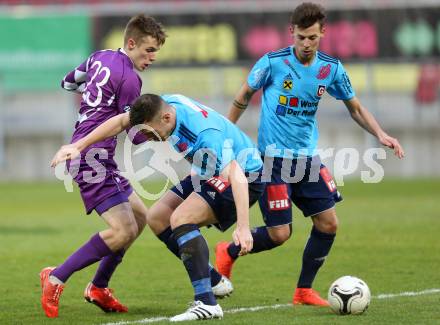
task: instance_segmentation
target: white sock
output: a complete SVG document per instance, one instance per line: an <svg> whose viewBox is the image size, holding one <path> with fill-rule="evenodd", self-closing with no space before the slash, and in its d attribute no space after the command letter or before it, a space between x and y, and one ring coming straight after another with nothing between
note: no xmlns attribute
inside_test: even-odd
<svg viewBox="0 0 440 325"><path fill-rule="evenodd" d="M52 275L49 276L49 281L53 284L64 285L64 282L63 282L56 277Z"/></svg>

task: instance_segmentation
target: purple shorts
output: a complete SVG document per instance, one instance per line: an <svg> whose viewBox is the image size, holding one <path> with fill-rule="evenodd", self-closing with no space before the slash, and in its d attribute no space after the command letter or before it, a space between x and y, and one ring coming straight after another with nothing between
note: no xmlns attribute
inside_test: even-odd
<svg viewBox="0 0 440 325"><path fill-rule="evenodd" d="M87 214L89 214L95 209L100 215L112 207L124 202L128 202L128 198L133 190L128 180L119 175L119 171L116 162L112 159L100 160L96 160L96 164L93 166L88 165L82 158L78 165L68 164L68 168L73 178L79 187L81 196L83 200ZM77 174L74 169L78 170Z"/></svg>

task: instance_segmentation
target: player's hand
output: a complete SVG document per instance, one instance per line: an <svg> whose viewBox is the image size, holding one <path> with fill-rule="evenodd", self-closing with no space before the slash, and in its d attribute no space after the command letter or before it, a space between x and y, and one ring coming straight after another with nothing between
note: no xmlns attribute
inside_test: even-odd
<svg viewBox="0 0 440 325"><path fill-rule="evenodd" d="M58 164L67 160L72 160L79 156L80 152L77 148L75 144L69 144L67 145L63 145L58 151L53 158L51 162L51 167L55 167Z"/></svg>
<svg viewBox="0 0 440 325"><path fill-rule="evenodd" d="M401 159L403 158L405 154L403 149L398 140L386 134L378 138L381 144L390 148L394 150L394 154L399 158Z"/></svg>
<svg viewBox="0 0 440 325"><path fill-rule="evenodd" d="M241 249L238 256L242 256L247 254L252 250L253 246L253 238L251 233L249 227L237 227L234 231L232 236L235 245L240 245Z"/></svg>

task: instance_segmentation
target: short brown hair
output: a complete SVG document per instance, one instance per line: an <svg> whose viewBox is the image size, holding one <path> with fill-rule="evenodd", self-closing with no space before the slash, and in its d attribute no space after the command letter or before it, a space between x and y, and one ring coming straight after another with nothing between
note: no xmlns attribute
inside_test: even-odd
<svg viewBox="0 0 440 325"><path fill-rule="evenodd" d="M139 14L131 18L127 24L125 29L124 38L124 45L126 45L130 37L137 42L140 42L142 38L146 36L150 36L157 40L159 45L163 45L167 36L163 27L163 26L152 17L147 16L143 14Z"/></svg>
<svg viewBox="0 0 440 325"><path fill-rule="evenodd" d="M131 106L129 113L130 124L133 126L147 122L153 121L160 111L164 103L163 99L159 96L154 94L143 94L135 100L135 101Z"/></svg>
<svg viewBox="0 0 440 325"><path fill-rule="evenodd" d="M300 28L307 28L313 25L317 22L319 22L320 26L323 27L325 22L326 17L326 13L324 8L321 5L313 3L307 2L297 6L291 15L290 20L291 25L293 26L297 25Z"/></svg>

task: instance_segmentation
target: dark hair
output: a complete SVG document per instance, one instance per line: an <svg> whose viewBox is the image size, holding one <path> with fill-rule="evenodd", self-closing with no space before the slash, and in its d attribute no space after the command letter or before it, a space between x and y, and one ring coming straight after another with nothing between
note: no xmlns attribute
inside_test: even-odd
<svg viewBox="0 0 440 325"><path fill-rule="evenodd" d="M163 104L163 100L160 96L153 94L143 94L135 100L131 107L129 114L130 120L130 124L133 126L144 123L145 122L149 122L153 120L156 116L160 110Z"/></svg>
<svg viewBox="0 0 440 325"><path fill-rule="evenodd" d="M313 3L307 2L297 6L291 15L290 20L291 25L293 26L297 25L300 28L307 28L313 25L318 21L321 27L323 27L325 22L326 17L326 13L324 8L321 5Z"/></svg>
<svg viewBox="0 0 440 325"><path fill-rule="evenodd" d="M163 26L152 17L147 16L143 14L141 14L131 18L127 24L125 29L124 38L124 45L126 45L129 38L133 38L136 42L140 42L142 38L146 36L150 36L157 40L159 45L163 45L167 36L163 27Z"/></svg>

